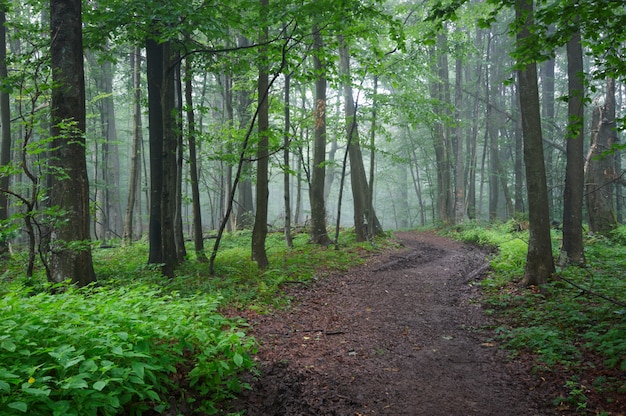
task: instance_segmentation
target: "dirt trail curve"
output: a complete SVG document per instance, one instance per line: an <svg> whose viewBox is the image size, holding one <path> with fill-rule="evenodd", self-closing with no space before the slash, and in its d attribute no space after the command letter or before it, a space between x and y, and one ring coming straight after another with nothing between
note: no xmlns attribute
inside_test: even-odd
<svg viewBox="0 0 626 416"><path fill-rule="evenodd" d="M487 342L488 335L478 330L486 321L480 306L472 302L471 273L485 264L484 253L477 249L428 233L397 233L404 248L394 253L378 256L354 271L327 279L296 294L295 307L274 314L251 317L252 333L261 343L259 355L261 374L259 379L252 382L254 389L245 393L233 403L231 410L245 410L248 416L295 415L404 415L449 416L490 415L523 416L547 414L517 376L512 376L500 359L497 349Z"/></svg>

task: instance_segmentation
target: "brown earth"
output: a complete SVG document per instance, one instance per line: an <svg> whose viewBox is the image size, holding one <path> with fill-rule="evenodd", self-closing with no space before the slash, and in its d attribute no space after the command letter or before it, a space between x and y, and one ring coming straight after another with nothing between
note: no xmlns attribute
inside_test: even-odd
<svg viewBox="0 0 626 416"><path fill-rule="evenodd" d="M425 415L429 416L492 415L522 416L556 414L547 407L540 395L533 390L523 367L504 360L503 354L490 339L489 321L480 306L478 290L473 285L486 266L485 253L479 249L429 233L396 233L403 248L389 253L373 256L362 266L348 273L328 276L311 285L292 288L293 306L287 310L264 315L249 316L251 334L261 343L257 358L261 375L249 381L253 387L228 405L228 411L243 411L249 416L294 415Z"/></svg>

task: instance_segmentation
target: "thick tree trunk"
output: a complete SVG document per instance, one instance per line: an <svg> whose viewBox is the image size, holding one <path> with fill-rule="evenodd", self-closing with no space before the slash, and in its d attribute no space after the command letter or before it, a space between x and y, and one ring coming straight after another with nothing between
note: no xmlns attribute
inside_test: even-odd
<svg viewBox="0 0 626 416"><path fill-rule="evenodd" d="M331 242L326 230L326 212L324 196L325 172L326 150L326 80L324 72L324 66L321 59L323 53L323 42L321 34L318 28L314 26L313 33L314 44L313 61L314 72L317 76L315 83L314 137L313 164L311 171L310 187L311 219L310 238L313 243L324 245L329 245Z"/></svg>
<svg viewBox="0 0 626 416"><path fill-rule="evenodd" d="M51 205L59 207L62 211L62 218L58 218L53 230L50 243L50 279L58 283L70 278L73 283L83 286L95 281L91 252L89 226L90 220L89 197L89 185L87 173L84 132L86 123L81 10L81 0L50 0L50 22L52 37L50 50L52 78L54 85L51 96L51 133L53 137L50 164L58 172L63 172L63 177L56 175L53 180L50 196Z"/></svg>
<svg viewBox="0 0 626 416"><path fill-rule="evenodd" d="M517 71L519 80L520 100L520 105L524 143L524 160L526 167L527 189L529 205L529 245L526 264L522 281L522 285L540 285L545 284L554 271L554 263L551 244L547 186L544 159L536 64L535 62L518 62L523 67ZM532 24L533 6L533 0L515 0L516 18L525 24L517 36L518 42L523 43L530 37L530 28Z"/></svg>
<svg viewBox="0 0 626 416"><path fill-rule="evenodd" d="M573 34L567 45L568 71L568 126L566 138L566 173L563 202L563 238L559 261L559 266L574 265L580 265L585 264L582 223L583 219L584 167L584 82L583 55L580 30Z"/></svg>
<svg viewBox="0 0 626 416"><path fill-rule="evenodd" d="M149 255L148 264L159 264L163 263L161 213L161 206L163 183L163 131L162 114L161 93L163 86L163 66L164 44L158 43L150 37L146 42L147 81L148 85L148 105L149 133L150 185L149 240Z"/></svg>
<svg viewBox="0 0 626 416"><path fill-rule="evenodd" d="M587 200L587 207L590 231L594 233L607 234L617 226L616 216L613 204L614 181L617 176L615 172L614 159L610 156L602 155L612 147L616 140L615 121L615 79L609 78L606 85L606 96L604 106L593 109L591 146L586 159L586 184L585 188Z"/></svg>

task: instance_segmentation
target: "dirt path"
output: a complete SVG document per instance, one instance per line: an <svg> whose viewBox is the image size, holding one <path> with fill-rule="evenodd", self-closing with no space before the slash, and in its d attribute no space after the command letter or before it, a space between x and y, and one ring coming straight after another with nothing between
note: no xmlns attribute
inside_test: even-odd
<svg viewBox="0 0 626 416"><path fill-rule="evenodd" d="M397 233L405 249L394 253L377 257L364 266L347 274L330 278L296 295L296 306L288 311L252 318L253 335L262 343L258 358L262 372L252 391L246 393L233 404L235 410L245 410L248 416L293 415L425 415L429 416L492 415L525 416L546 414L518 377L511 376L492 343L487 342L489 335L477 330L487 322L479 305L472 302L473 292L468 280L472 272L485 263L484 252L432 234Z"/></svg>

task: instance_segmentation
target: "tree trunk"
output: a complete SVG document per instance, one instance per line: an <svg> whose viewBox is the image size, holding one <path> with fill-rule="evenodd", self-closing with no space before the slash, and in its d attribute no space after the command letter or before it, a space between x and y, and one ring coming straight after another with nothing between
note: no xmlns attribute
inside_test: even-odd
<svg viewBox="0 0 626 416"><path fill-rule="evenodd" d="M284 230L285 240L288 247L292 249L293 245L291 231L291 206L290 183L290 177L291 173L290 168L290 137L289 133L290 129L290 86L291 74L285 74L284 95L284 116L283 155L283 161L284 165L283 170L284 213Z"/></svg>
<svg viewBox="0 0 626 416"><path fill-rule="evenodd" d="M268 229L267 225L268 215L269 180L269 80L267 65L264 61L259 64L258 87L258 131L259 137L257 148L256 212L252 236L252 258L262 271L269 266L265 245ZM260 0L261 8L261 21L264 22L269 9L269 0ZM261 30L259 43L264 44L268 38L268 29L265 25ZM267 46L262 46L260 52L261 62L267 59Z"/></svg>
<svg viewBox="0 0 626 416"><path fill-rule="evenodd" d="M132 91L133 89L133 125L132 142L130 160L129 190L124 223L124 242L132 243L134 236L133 230L134 226L133 221L136 203L140 195L141 175L141 144L143 140L142 130L141 107L141 49L136 46L131 53ZM139 212L142 211L138 204ZM141 216L139 216L139 223L141 220Z"/></svg>
<svg viewBox="0 0 626 416"><path fill-rule="evenodd" d="M613 157L602 154L608 151L616 141L615 120L615 80L609 77L606 84L606 96L604 106L593 108L591 145L586 161L586 184L585 188L587 200L587 208L589 219L589 228L592 233L607 234L617 226L616 217L613 204L614 181L616 176Z"/></svg>
<svg viewBox="0 0 626 416"><path fill-rule="evenodd" d="M12 145L10 119L10 103L8 90L5 88L0 91L0 141L0 167L9 165L11 158L11 151ZM0 82L5 82L8 75L7 66L6 17L6 5L2 3L0 13ZM9 205L8 194L1 190L8 190L10 186L9 175L0 175L0 223L9 218ZM0 236L0 258L4 257L9 251L9 242L8 237L4 238Z"/></svg>
<svg viewBox="0 0 626 416"><path fill-rule="evenodd" d="M50 163L56 172L62 172L63 176L57 175L53 178L50 193L50 205L60 207L62 218L57 218L51 238L50 275L52 281L61 282L68 278L80 287L96 281L92 261L89 226L90 219L89 198L89 185L87 173L84 132L86 125L84 72L82 38L81 0L50 0L50 27L53 34L50 50L52 79L55 87L51 92L51 133L53 138Z"/></svg>
<svg viewBox="0 0 626 416"><path fill-rule="evenodd" d="M348 152L350 160L350 175L354 206L354 222L357 241L365 241L369 238L382 233L382 229L371 203L370 189L367 182L367 178L361 151L356 109L351 82L350 59L349 47L341 35L339 39L340 45L340 71L344 79L343 83L344 107L348 140ZM367 222L369 218L373 219L371 226ZM371 236L369 230L373 231Z"/></svg>
<svg viewBox="0 0 626 416"><path fill-rule="evenodd" d="M456 78L455 85L455 134L454 139L455 161L455 180L454 191L455 223L462 223L465 217L465 156L462 137L463 127L461 122L463 103L463 94L462 90L463 84L463 63L461 59L457 59L456 62L455 74Z"/></svg>
<svg viewBox="0 0 626 416"><path fill-rule="evenodd" d="M195 117L193 103L193 84L192 86L193 75L190 57L187 57L185 61L185 87L186 109L188 128L189 166L192 197L193 227L193 238L195 251L197 260L201 262L206 262L207 258L204 252L204 244L200 198L198 172L198 167L196 151L196 134Z"/></svg>
<svg viewBox="0 0 626 416"><path fill-rule="evenodd" d="M314 138L313 161L313 165L311 169L310 191L311 215L311 221L310 238L313 243L328 246L331 242L326 227L326 214L324 194L326 150L326 80L324 72L325 68L320 57L324 54L323 47L323 40L319 30L316 25L313 29L313 39L314 43L313 62L314 72L317 76L315 83Z"/></svg>
<svg viewBox="0 0 626 416"><path fill-rule="evenodd" d="M438 219L444 224L450 224L453 222L452 189L452 178L451 174L452 170L451 159L450 130L445 121L450 119L451 115L448 106L450 103L450 99L447 51L447 37L444 33L437 35L437 46L432 52L436 53L437 61L438 79L431 84L431 97L435 102L433 110L439 119L434 122L433 133L436 162L437 180L437 207Z"/></svg>
<svg viewBox="0 0 626 416"><path fill-rule="evenodd" d="M536 64L535 62L519 62L521 69L517 70L519 82L520 105L524 143L524 160L526 167L527 189L529 205L529 246L522 284L527 286L545 284L554 271L554 263L551 244L547 186L544 159ZM517 41L522 44L530 37L533 15L533 0L515 0L516 21L523 23L522 29L517 33Z"/></svg>
<svg viewBox="0 0 626 416"><path fill-rule="evenodd" d="M149 131L150 187L149 238L149 255L148 264L159 264L163 263L161 213L161 206L163 183L163 132L161 94L163 86L163 65L164 43L157 43L153 38L148 38L146 42L146 51L148 94L148 107Z"/></svg>
<svg viewBox="0 0 626 416"><path fill-rule="evenodd" d="M568 72L568 125L566 139L566 173L563 202L563 240L558 263L561 266L585 264L582 223L583 219L584 169L584 89L583 54L581 42L581 33L577 30L567 44Z"/></svg>

